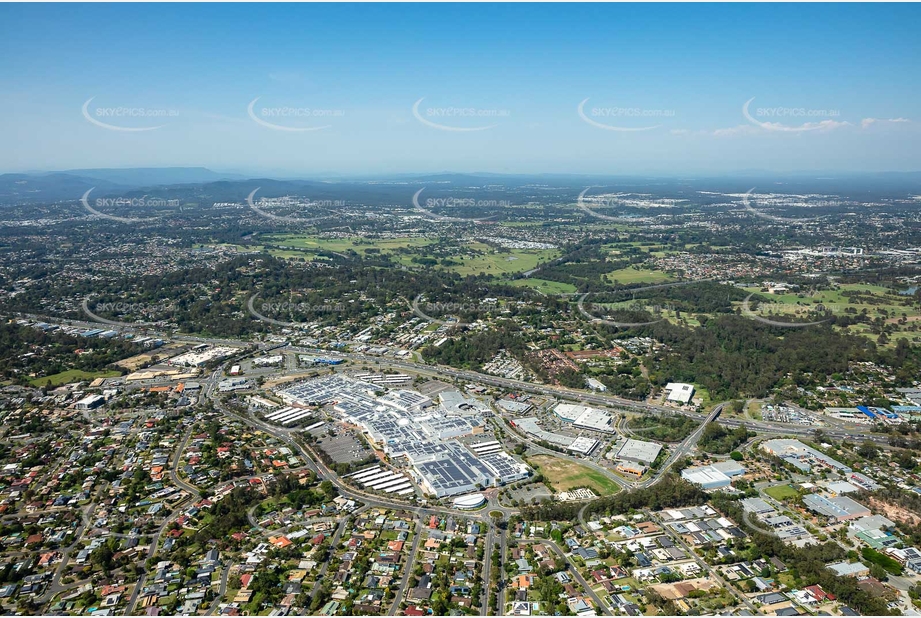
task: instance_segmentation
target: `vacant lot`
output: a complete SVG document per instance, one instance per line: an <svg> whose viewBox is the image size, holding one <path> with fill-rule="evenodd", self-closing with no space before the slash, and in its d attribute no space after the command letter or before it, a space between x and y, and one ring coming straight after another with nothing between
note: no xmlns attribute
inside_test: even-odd
<svg viewBox="0 0 921 618"><path fill-rule="evenodd" d="M610 495L619 491L619 486L613 481L600 472L577 463L548 455L537 455L528 458L529 463L536 468L545 478L546 483L550 485L555 493L581 487L587 487L593 490L601 496Z"/></svg>
<svg viewBox="0 0 921 618"><path fill-rule="evenodd" d="M162 347L146 352L115 362L115 365L126 369L129 371L136 371L144 365L153 361L154 357L161 360L172 356L179 353L185 346L178 343L173 343Z"/></svg>

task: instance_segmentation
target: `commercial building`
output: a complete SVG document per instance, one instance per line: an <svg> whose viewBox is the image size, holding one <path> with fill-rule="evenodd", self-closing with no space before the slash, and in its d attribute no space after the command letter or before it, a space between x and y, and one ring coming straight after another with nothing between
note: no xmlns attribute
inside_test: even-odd
<svg viewBox="0 0 921 618"><path fill-rule="evenodd" d="M538 440L542 440L554 445L580 454L587 455L591 453L598 445L598 441L590 438L581 437L577 438L543 430L538 424L538 419L535 417L527 417L512 421L512 425L517 427Z"/></svg>
<svg viewBox="0 0 921 618"><path fill-rule="evenodd" d="M453 501L454 508L465 510L477 509L486 503L486 497L481 493L475 493L456 497Z"/></svg>
<svg viewBox="0 0 921 618"><path fill-rule="evenodd" d="M554 414L565 422L571 423L576 427L593 431L608 432L613 432L613 418L604 411L588 406L560 403L554 409Z"/></svg>
<svg viewBox="0 0 921 618"><path fill-rule="evenodd" d="M869 575L869 567L861 562L850 563L844 562L838 562L827 565L827 568L833 571L836 575L843 576L849 576L857 578L865 577Z"/></svg>
<svg viewBox="0 0 921 618"><path fill-rule="evenodd" d="M417 479L424 490L438 497L450 496L468 493L486 487L493 486L526 478L531 471L527 466L516 461L505 453L495 453L478 458L454 442L446 443L443 451L423 461L415 462L413 467L417 474Z"/></svg>
<svg viewBox="0 0 921 618"><path fill-rule="evenodd" d="M602 432L609 433L614 431L613 422L613 418L608 414L600 410L592 408L588 408L573 421L573 426L579 428Z"/></svg>
<svg viewBox="0 0 921 618"><path fill-rule="evenodd" d="M278 365L282 363L284 359L283 355L274 355L258 358L253 359L252 363L254 367L271 366Z"/></svg>
<svg viewBox="0 0 921 618"><path fill-rule="evenodd" d="M503 451L498 441L475 443L469 450L457 442L454 438L484 433L486 421L478 413L478 401L465 398L459 393L445 395L442 405L436 405L431 398L413 390L391 389L379 397L381 386L338 374L334 374L284 388L277 393L285 401L295 405L329 405L344 420L361 427L372 445L384 451L392 458L405 458L411 468L412 478L428 493L441 497L458 495L527 478L530 468Z"/></svg>
<svg viewBox="0 0 921 618"><path fill-rule="evenodd" d="M218 384L218 388L220 392L232 392L238 390L243 390L249 388L248 381L244 378L231 378L220 381Z"/></svg>
<svg viewBox="0 0 921 618"><path fill-rule="evenodd" d="M683 383L668 383L665 388L666 400L683 404L689 403L694 393L694 385Z"/></svg>
<svg viewBox="0 0 921 618"><path fill-rule="evenodd" d="M618 460L636 462L647 466L653 463L658 456L662 448L660 444L632 439L628 439L620 448L615 457Z"/></svg>
<svg viewBox="0 0 921 618"><path fill-rule="evenodd" d="M570 451L585 456L589 456L597 447L600 444L599 441L591 438L583 437L579 437L574 440L565 448Z"/></svg>
<svg viewBox="0 0 921 618"><path fill-rule="evenodd" d="M210 361L220 359L231 355L238 351L238 348L223 346L210 347L206 343L190 351L171 358L168 363L175 366L199 367Z"/></svg>

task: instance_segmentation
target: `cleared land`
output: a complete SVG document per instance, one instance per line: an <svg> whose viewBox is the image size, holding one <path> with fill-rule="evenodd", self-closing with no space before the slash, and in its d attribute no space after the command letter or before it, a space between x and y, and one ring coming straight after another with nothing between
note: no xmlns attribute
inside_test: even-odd
<svg viewBox="0 0 921 618"><path fill-rule="evenodd" d="M537 469L545 478L545 482L549 484L555 492L559 492L582 487L588 487L602 496L614 494L620 489L617 484L602 473L577 463L548 455L537 455L528 458L528 462Z"/></svg>

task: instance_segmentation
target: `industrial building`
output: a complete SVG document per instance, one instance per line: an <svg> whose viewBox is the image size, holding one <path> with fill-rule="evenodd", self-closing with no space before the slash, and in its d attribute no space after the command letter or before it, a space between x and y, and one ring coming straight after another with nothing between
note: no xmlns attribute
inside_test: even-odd
<svg viewBox="0 0 921 618"><path fill-rule="evenodd" d="M852 472L851 468L816 450L804 444L798 440L781 438L768 440L761 443L760 448L770 454L778 457L805 473L811 472L813 465L820 465L829 468L842 474L848 474Z"/></svg>
<svg viewBox="0 0 921 618"><path fill-rule="evenodd" d="M845 496L841 496L832 498L819 494L809 494L803 497L803 502L806 507L819 514L838 521L845 521L859 518L871 515L871 511L868 508Z"/></svg>
<svg viewBox="0 0 921 618"><path fill-rule="evenodd" d="M702 489L707 490L718 489L727 487L731 485L731 478L723 473L708 466L705 467L689 468L682 471L682 477L689 482L700 485Z"/></svg>
<svg viewBox="0 0 921 618"><path fill-rule="evenodd" d="M730 486L732 477L744 474L745 468L734 461L725 461L707 466L687 468L681 472L683 478L692 483L700 485L703 489L707 490L724 488Z"/></svg>

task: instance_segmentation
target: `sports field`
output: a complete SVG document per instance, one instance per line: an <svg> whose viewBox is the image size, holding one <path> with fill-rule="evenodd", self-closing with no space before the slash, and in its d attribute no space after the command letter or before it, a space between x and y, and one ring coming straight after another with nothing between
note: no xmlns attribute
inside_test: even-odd
<svg viewBox="0 0 921 618"><path fill-rule="evenodd" d="M649 284L668 282L672 280L670 276L664 272L656 270L626 268L624 269L616 270L606 274L605 277L611 284L615 282L622 285L638 283L651 283Z"/></svg>

